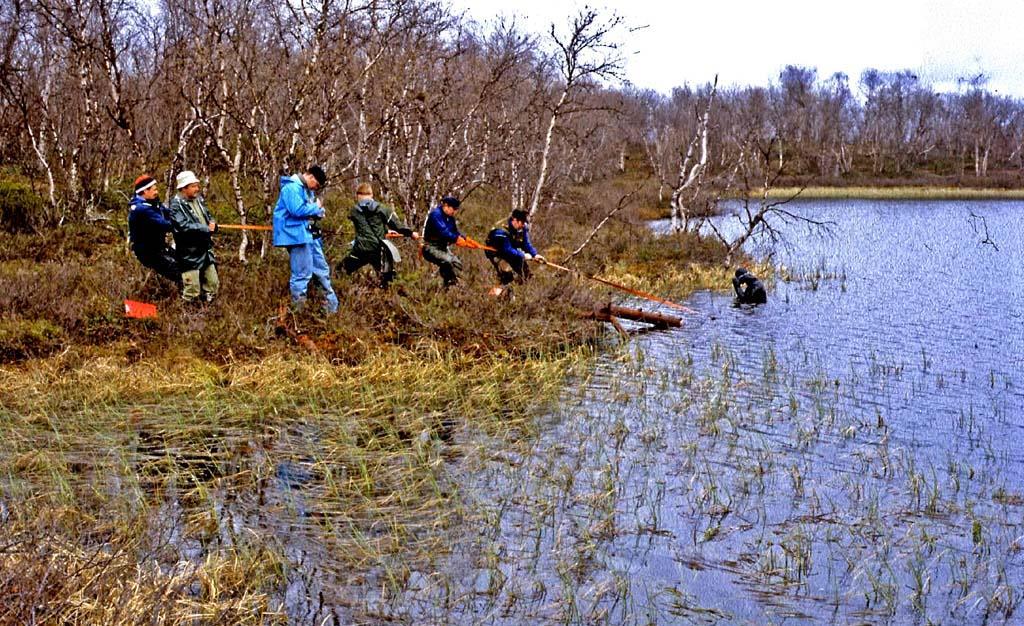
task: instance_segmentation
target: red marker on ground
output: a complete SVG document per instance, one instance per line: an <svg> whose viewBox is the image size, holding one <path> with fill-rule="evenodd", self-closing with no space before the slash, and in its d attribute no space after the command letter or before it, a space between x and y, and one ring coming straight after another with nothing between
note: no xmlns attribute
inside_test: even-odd
<svg viewBox="0 0 1024 626"><path fill-rule="evenodd" d="M137 301L124 299L125 317L128 318L138 319L153 318L158 318L156 305Z"/></svg>

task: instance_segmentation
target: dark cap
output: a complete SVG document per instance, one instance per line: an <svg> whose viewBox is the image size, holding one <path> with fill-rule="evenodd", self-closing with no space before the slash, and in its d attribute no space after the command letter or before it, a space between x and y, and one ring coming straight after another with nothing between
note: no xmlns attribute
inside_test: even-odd
<svg viewBox="0 0 1024 626"><path fill-rule="evenodd" d="M446 196L441 199L442 204L448 205L452 208L457 209L459 208L461 203L456 197L450 196Z"/></svg>
<svg viewBox="0 0 1024 626"><path fill-rule="evenodd" d="M313 176L316 181L321 188L327 185L327 178L326 174L322 168L318 165L314 164L307 169L307 173Z"/></svg>
<svg viewBox="0 0 1024 626"><path fill-rule="evenodd" d="M524 210L520 209L516 209L511 212L510 219L514 219L524 223L528 223L528 212Z"/></svg>
<svg viewBox="0 0 1024 626"><path fill-rule="evenodd" d="M747 269L740 267L735 270L735 277L738 278L744 275L749 273Z"/></svg>

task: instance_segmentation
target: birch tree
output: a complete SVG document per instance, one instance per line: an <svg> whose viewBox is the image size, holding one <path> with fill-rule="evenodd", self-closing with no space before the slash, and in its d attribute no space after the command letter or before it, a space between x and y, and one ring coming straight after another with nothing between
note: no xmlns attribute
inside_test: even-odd
<svg viewBox="0 0 1024 626"><path fill-rule="evenodd" d="M700 182L708 164L708 132L711 109L717 89L717 74L709 91L704 109L700 115L693 135L684 154L680 151L681 156L675 182L670 199L671 231L680 232L688 227L689 219L684 195L690 193L695 196L700 190Z"/></svg>
<svg viewBox="0 0 1024 626"><path fill-rule="evenodd" d="M556 129L565 117L572 114L577 103L576 98L580 92L594 85L595 81L620 79L624 61L618 49L620 44L615 39L617 32L623 25L623 18L613 15L605 21L596 10L585 8L572 19L567 33L560 33L553 23L550 28L549 34L556 48L556 62L561 83L558 92L558 96L552 107L541 149L536 183L531 198L528 214L531 221L538 209L549 170L549 158Z"/></svg>
<svg viewBox="0 0 1024 626"><path fill-rule="evenodd" d="M760 239L773 248L786 243L785 236L780 228L782 224L796 222L807 224L817 229L829 229L830 223L813 219L791 210L786 206L802 194L803 187L783 197L776 197L772 192L785 174L788 163L783 155L785 142L776 135L765 137L754 131L748 131L741 135L732 137L734 167L729 176L728 186L740 199L740 208L727 219L738 221L738 234L731 238L727 236L726 229L710 220L705 221L712 234L726 246L727 252L723 262L726 266L730 265L747 242L753 239Z"/></svg>

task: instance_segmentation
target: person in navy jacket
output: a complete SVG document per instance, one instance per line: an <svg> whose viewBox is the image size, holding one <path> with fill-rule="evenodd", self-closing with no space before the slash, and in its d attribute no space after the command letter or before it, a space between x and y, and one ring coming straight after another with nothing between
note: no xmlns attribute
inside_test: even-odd
<svg viewBox="0 0 1024 626"><path fill-rule="evenodd" d="M151 269L179 286L181 285L181 273L173 249L167 245L166 235L172 231L172 225L168 217L168 209L160 203L157 181L148 174L142 174L134 182L135 195L129 203L128 226L132 251L143 266Z"/></svg>
<svg viewBox="0 0 1024 626"><path fill-rule="evenodd" d="M437 265L445 287L450 287L458 282L458 274L462 269L462 263L458 256L449 250L449 246L456 244L462 236L458 229L455 217L461 203L457 198L450 196L445 196L441 201L440 205L432 209L427 216L422 237L424 244L422 249L424 259L433 264Z"/></svg>
<svg viewBox="0 0 1024 626"><path fill-rule="evenodd" d="M280 194L273 213L273 245L287 248L289 253L291 274L289 288L293 304L300 308L306 301L309 282L314 277L325 293L325 309L329 314L337 311L339 303L330 280L330 269L323 251L320 232L315 222L323 217L326 212L314 193L326 185L326 174L320 166L312 165L303 173L280 178Z"/></svg>
<svg viewBox="0 0 1024 626"><path fill-rule="evenodd" d="M513 210L506 222L499 224L488 233L485 243L497 251L486 251L485 254L494 267L500 284L507 285L518 277L520 281L527 279L530 273L527 261L534 259L543 262L544 258L538 254L529 237L528 214L525 210Z"/></svg>

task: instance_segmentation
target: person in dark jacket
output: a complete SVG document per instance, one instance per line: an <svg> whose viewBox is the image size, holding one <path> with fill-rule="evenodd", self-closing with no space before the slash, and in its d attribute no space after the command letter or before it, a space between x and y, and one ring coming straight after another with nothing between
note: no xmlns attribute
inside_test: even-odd
<svg viewBox="0 0 1024 626"><path fill-rule="evenodd" d="M288 249L291 272L289 288L294 307L301 307L306 301L309 282L315 278L325 294L325 309L329 314L337 311L339 303L330 279L330 268L323 251L320 231L315 222L325 216L325 210L315 192L325 186L327 181L326 173L319 165L312 165L304 173L280 178L280 193L273 215L273 245Z"/></svg>
<svg viewBox="0 0 1024 626"><path fill-rule="evenodd" d="M767 302L767 295L763 284L759 279L744 268L737 268L732 282L737 296L737 304L763 304Z"/></svg>
<svg viewBox="0 0 1024 626"><path fill-rule="evenodd" d="M177 258L183 284L182 299L188 302L211 302L217 295L219 288L219 279L212 247L212 233L216 232L216 225L200 193L199 181L193 172L186 170L179 173L176 178L177 193L171 202L169 211L173 229Z"/></svg>
<svg viewBox="0 0 1024 626"><path fill-rule="evenodd" d="M449 250L449 246L456 244L462 236L458 229L455 216L460 206L460 202L456 197L447 196L442 199L440 204L429 212L425 223L422 237L424 242L422 250L424 259L437 266L446 288L456 284L458 280L458 274L462 269L462 263L458 256Z"/></svg>
<svg viewBox="0 0 1024 626"><path fill-rule="evenodd" d="M134 182L135 194L129 205L128 225L132 251L143 266L151 269L181 287L181 274L175 255L174 249L167 245L166 235L172 231L172 225L168 217L168 209L161 204L156 180L147 174L142 174Z"/></svg>
<svg viewBox="0 0 1024 626"><path fill-rule="evenodd" d="M419 240L419 234L415 232L399 219L395 211L374 200L372 186L368 183L361 183L356 189L356 202L349 215L355 230L355 235L349 255L342 260L341 266L349 275L368 264L372 266L380 278L381 287L387 288L395 275L396 254L386 240L389 230Z"/></svg>
<svg viewBox="0 0 1024 626"><path fill-rule="evenodd" d="M529 278L530 273L527 261L532 260L543 262L544 258L538 254L529 238L528 212L516 208L505 222L499 224L489 232L485 241L485 245L495 248L496 252L486 251L485 254L495 270L500 284L507 285L518 277L521 281Z"/></svg>

